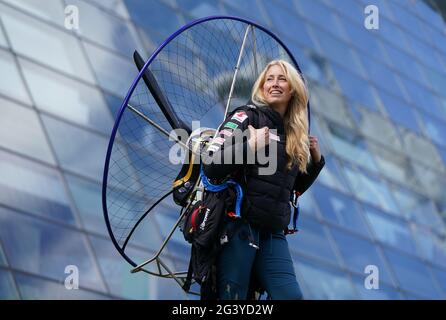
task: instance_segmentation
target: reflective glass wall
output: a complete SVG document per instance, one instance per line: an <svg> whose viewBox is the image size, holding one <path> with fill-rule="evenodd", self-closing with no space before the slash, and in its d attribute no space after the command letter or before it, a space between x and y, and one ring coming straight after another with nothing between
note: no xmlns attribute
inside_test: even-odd
<svg viewBox="0 0 446 320"><path fill-rule="evenodd" d="M0 197L0 299L195 299L184 294L175 282L142 274L129 274L130 266L119 255L110 241L102 215L101 184L105 153L115 114L137 72L132 62L133 49L138 49L145 58L168 36L186 23L203 16L226 14L251 19L273 31L284 41L297 59L309 84L312 109L312 133L318 137L327 163L316 184L302 196L298 235L288 237L299 282L307 299L446 299L446 142L446 26L440 15L422 1L371 1L379 10L379 29L364 28L365 10L370 0L291 0L247 1L225 0L214 1L182 0L0 0ZM366 289L366 266L375 266L379 272L379 290ZM79 289L66 290L67 266L76 265L79 273ZM142 245L129 247L133 255L144 259L152 254L151 247ZM78 28L67 27L66 19L73 5L80 15ZM180 247L173 260L184 265L184 248ZM165 219L163 229L172 224L172 219ZM158 238L157 229L149 237Z"/></svg>

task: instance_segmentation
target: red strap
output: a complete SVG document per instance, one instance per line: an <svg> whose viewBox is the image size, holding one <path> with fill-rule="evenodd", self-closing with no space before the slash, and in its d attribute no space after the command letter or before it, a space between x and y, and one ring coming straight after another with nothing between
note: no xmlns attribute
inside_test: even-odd
<svg viewBox="0 0 446 320"><path fill-rule="evenodd" d="M194 232L197 228L196 221L196 216L197 218L198 212L204 207L200 206L194 210L191 216L191 224Z"/></svg>

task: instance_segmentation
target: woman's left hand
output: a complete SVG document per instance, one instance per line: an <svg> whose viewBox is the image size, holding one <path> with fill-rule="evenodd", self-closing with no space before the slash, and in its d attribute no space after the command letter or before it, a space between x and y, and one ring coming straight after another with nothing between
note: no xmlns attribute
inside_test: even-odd
<svg viewBox="0 0 446 320"><path fill-rule="evenodd" d="M317 137L309 135L310 148L310 152L312 159L314 163L318 163L321 159L321 154L319 144L317 138Z"/></svg>

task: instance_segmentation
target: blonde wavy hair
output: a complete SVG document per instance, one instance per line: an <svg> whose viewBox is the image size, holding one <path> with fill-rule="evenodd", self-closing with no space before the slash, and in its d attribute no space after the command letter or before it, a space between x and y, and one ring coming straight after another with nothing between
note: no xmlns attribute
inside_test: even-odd
<svg viewBox="0 0 446 320"><path fill-rule="evenodd" d="M251 98L255 104L267 106L269 107L263 94L263 86L265 82L267 72L271 66L278 65L282 68L289 83L293 93L288 105L287 111L284 116L284 125L286 136L286 152L288 160L287 169L291 169L293 165L298 165L299 171L305 173L307 172L307 166L310 160L310 156L308 130L309 125L308 120L308 112L307 108L308 100L308 90L302 78L297 70L289 63L283 60L273 60L266 66L257 79L253 87Z"/></svg>

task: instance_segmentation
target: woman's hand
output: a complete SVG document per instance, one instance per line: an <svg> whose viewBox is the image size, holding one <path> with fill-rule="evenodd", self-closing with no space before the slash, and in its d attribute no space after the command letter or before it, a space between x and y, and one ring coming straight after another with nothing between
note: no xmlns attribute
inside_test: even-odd
<svg viewBox="0 0 446 320"><path fill-rule="evenodd" d="M310 152L312 159L314 163L318 163L321 159L321 154L319 144L317 138L317 137L309 135L310 148Z"/></svg>
<svg viewBox="0 0 446 320"><path fill-rule="evenodd" d="M248 126L249 132L249 136L248 143L250 147L253 152L263 149L266 145L268 145L270 140L269 135L269 128L265 126L265 127L258 129L256 129L250 125Z"/></svg>

